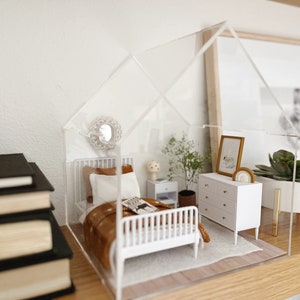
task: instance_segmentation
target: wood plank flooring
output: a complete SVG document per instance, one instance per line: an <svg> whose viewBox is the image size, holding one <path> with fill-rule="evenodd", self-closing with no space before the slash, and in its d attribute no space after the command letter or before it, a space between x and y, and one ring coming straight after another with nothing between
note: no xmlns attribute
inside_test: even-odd
<svg viewBox="0 0 300 300"><path fill-rule="evenodd" d="M147 283L137 284L123 289L123 294L124 300L129 299L134 299L140 297L149 297L161 292L170 290L189 285L192 285L217 276L258 264L277 257L281 257L286 255L286 252L274 247L268 243L259 240L257 241L253 240L253 236L243 232L243 236L248 239L264 251L253 252L243 256L227 258L212 264L194 269L184 271L149 281Z"/></svg>
<svg viewBox="0 0 300 300"><path fill-rule="evenodd" d="M298 254L286 258L266 263L262 265L220 276L211 280L204 281L200 283L152 298L158 300L190 300L194 299L209 300L213 299L232 300L285 300L288 298L300 293L300 262L300 255Z"/></svg>
<svg viewBox="0 0 300 300"><path fill-rule="evenodd" d="M186 274L179 273L159 280L155 283L149 282L145 284L141 284L132 291L128 292L124 291L127 299L134 299L143 295L148 295L148 298L160 300L169 299L198 299L201 294L201 299L284 299L300 292L300 251L300 242L299 238L300 224L300 215L294 215L293 230L292 256L275 260L253 267L245 267L236 271L228 271L228 266L230 262L223 262L222 267L209 266L206 271L198 272L190 272ZM64 297L61 299L111 299L112 297L104 287L90 265L88 264L79 247L68 232L64 230L67 237L74 252L74 258L72 262L72 276L77 289L76 293ZM271 236L272 224L272 214L269 210L263 209L262 224L259 237L285 250L288 248L288 234L290 215L281 213L280 217L280 222L279 233L277 237ZM209 280L198 278L205 274L213 275ZM154 292L158 290L170 290L160 295ZM236 258L231 263L233 264L240 264ZM251 230L243 234L253 234ZM249 261L253 261L253 257L248 257Z"/></svg>

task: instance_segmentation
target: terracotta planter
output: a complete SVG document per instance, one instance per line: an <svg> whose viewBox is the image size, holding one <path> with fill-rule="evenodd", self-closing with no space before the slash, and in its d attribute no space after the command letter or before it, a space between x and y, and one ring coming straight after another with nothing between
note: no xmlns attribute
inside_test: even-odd
<svg viewBox="0 0 300 300"><path fill-rule="evenodd" d="M195 191L189 190L183 190L178 193L178 197L179 207L190 206L197 206L196 195Z"/></svg>

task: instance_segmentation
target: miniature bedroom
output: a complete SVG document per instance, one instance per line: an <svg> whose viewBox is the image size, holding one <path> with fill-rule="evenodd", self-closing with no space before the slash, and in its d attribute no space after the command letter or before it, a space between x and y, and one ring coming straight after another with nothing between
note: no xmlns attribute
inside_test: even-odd
<svg viewBox="0 0 300 300"><path fill-rule="evenodd" d="M277 230L292 230L291 225L294 221L290 202L280 204L280 197L270 199L264 195L280 189L261 182L259 178L268 163L268 154L278 150L268 140L276 141L275 146L286 144L286 134L277 129L276 116L282 114L288 120L277 94L273 93L274 83L270 86L254 60L247 47L252 51L260 48L247 40L240 39L238 34L226 21L156 47L126 56L97 91L64 127L66 155L66 205L68 226L105 286L117 300L149 296L215 276L234 270L275 258L282 257L291 253L291 240L280 241ZM187 173L172 164L180 160L180 152L187 148L200 159L195 178L187 185ZM195 192L194 203L181 197L182 190L191 190ZM172 151L167 146L174 146L175 141L182 146L173 158L167 155ZM180 274L186 279L180 283L174 274ZM169 282L167 287L159 283L164 277ZM125 109L118 109L120 101L127 103ZM295 141L297 131L291 131L290 138ZM199 83L206 80L206 89L201 89ZM294 200L292 195L284 195L283 199ZM220 72L210 72L216 67ZM147 283L147 289L139 288ZM295 152L291 145L291 154Z"/></svg>
<svg viewBox="0 0 300 300"><path fill-rule="evenodd" d="M263 292L265 299L285 299L300 292L297 261L300 254L298 145L299 131L300 26L299 7L290 5L292 0L273 1L265 0L240 1L198 0L161 1L127 0L20 1L2 0L0 4L1 59L0 94L1 154L24 153L26 163L37 165L54 188L47 196L47 210L51 209L52 222L67 239L71 247L61 243L67 256L60 268L51 267L67 284L69 294L65 299L178 299L189 298L254 299ZM61 291L61 280L47 272L37 272L35 277L22 276L23 269L7 278L5 271L2 276L11 286L2 283L2 296L8 289L22 295L22 279L29 278L31 286L24 284L24 289L34 293L51 285L49 281L42 285L36 283L44 280L41 274L56 282L55 291ZM51 244L53 234L47 222L47 249L53 253L58 240ZM36 250L39 243L33 241ZM4 261L9 270L12 266Z"/></svg>

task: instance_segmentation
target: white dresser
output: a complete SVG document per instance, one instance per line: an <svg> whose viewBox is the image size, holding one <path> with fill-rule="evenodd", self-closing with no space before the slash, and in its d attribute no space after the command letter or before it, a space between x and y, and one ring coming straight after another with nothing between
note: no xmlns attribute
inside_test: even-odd
<svg viewBox="0 0 300 300"><path fill-rule="evenodd" d="M237 244L237 238L238 232L246 229L255 228L255 238L258 239L258 235L260 223L261 215L262 189L262 184L257 182L253 183L248 183L233 181L231 177L222 175L215 173L209 173L205 174L201 174L199 178L199 195L198 199L199 203L199 207L200 221L202 215L234 231L234 244Z"/></svg>

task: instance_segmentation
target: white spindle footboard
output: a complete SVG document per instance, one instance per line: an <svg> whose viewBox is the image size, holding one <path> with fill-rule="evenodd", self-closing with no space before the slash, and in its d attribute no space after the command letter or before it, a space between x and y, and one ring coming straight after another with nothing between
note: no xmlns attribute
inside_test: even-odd
<svg viewBox="0 0 300 300"><path fill-rule="evenodd" d="M195 258L197 257L199 242L203 243L198 227L198 209L193 206L189 206L145 214L126 217L121 220L121 226L123 234L119 243L121 243L121 250L120 261L116 262L118 265L119 274L116 275L121 277L124 269L124 263L126 259L163 250L181 246L189 244L193 244ZM113 272L115 271L114 252L117 247L113 247L110 258L110 262Z"/></svg>

